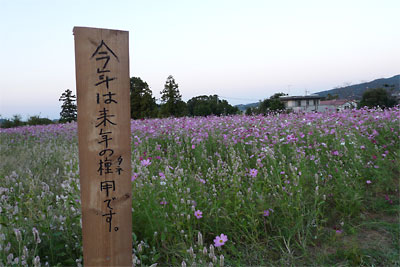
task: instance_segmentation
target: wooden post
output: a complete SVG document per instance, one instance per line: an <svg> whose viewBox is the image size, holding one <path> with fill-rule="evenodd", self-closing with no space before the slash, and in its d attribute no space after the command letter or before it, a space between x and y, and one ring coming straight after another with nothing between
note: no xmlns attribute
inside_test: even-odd
<svg viewBox="0 0 400 267"><path fill-rule="evenodd" d="M131 166L130 100L129 56L128 31L123 31L81 27L74 27L77 99L78 105L78 132L80 177L84 266L132 266L132 227Z"/></svg>

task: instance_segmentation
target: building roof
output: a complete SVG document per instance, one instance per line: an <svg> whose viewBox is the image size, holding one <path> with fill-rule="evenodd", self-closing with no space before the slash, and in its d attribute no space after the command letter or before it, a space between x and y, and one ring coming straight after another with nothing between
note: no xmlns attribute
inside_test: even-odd
<svg viewBox="0 0 400 267"><path fill-rule="evenodd" d="M293 100L299 100L316 99L320 99L322 98L318 95L309 95L305 96L283 96L279 98L284 101Z"/></svg>

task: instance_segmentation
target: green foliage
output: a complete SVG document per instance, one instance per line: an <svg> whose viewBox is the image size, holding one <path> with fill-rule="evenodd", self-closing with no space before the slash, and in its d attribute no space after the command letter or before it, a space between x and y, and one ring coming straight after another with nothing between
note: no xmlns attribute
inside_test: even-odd
<svg viewBox="0 0 400 267"><path fill-rule="evenodd" d="M62 107L61 105L62 110L60 113L60 123L70 122L78 120L77 119L77 107L75 103L76 99L76 95L72 95L72 91L68 89L61 95L61 96L59 100L63 102Z"/></svg>
<svg viewBox="0 0 400 267"><path fill-rule="evenodd" d="M285 108L284 104L280 99L281 95L282 96L288 95L284 93L276 93L268 99L263 99L265 100L261 101L258 107L252 110L253 114L263 114L265 115L271 112L280 112L285 110Z"/></svg>
<svg viewBox="0 0 400 267"><path fill-rule="evenodd" d="M188 112L190 116L201 116L218 115L216 116L224 115L228 115L237 114L239 111L237 107L232 106L225 100L219 100L217 95L211 95L209 96L204 95L195 97L189 100L187 104Z"/></svg>
<svg viewBox="0 0 400 267"><path fill-rule="evenodd" d="M53 121L47 118L42 118L36 115L37 116L32 116L28 119L27 124L30 125L46 125L54 123L52 122Z"/></svg>
<svg viewBox="0 0 400 267"><path fill-rule="evenodd" d="M131 118L135 119L139 119L161 117L180 117L189 115L190 116L226 115L237 114L239 113L239 109L231 105L225 100L220 100L217 95L213 95L207 96L205 95L194 97L186 103L183 100L178 88L179 87L172 75L167 78L164 88L160 93L162 94L161 99L162 103L160 107L157 105L148 84L139 77L132 77L130 81L130 86L131 94L130 98L131 104Z"/></svg>
<svg viewBox="0 0 400 267"><path fill-rule="evenodd" d="M389 95L388 91L383 88L377 88L375 89L371 89L366 91L363 95L361 100L359 104L359 107L365 107L363 106L370 107L377 107L375 106L384 107L392 107L396 104L396 100Z"/></svg>
<svg viewBox="0 0 400 267"><path fill-rule="evenodd" d="M175 111L175 115L173 116L180 117L187 116L188 112L187 111L187 106L186 102L182 101L183 100L178 100L175 105L176 107Z"/></svg>
<svg viewBox="0 0 400 267"><path fill-rule="evenodd" d="M12 119L7 119L3 120L1 124L1 128L11 128L18 127L26 125L31 125L29 126L38 125L46 125L51 124L54 122L53 121L47 118L41 118L41 117L37 115L33 116L30 117L26 122L22 121L22 119L20 115L14 115Z"/></svg>
<svg viewBox="0 0 400 267"><path fill-rule="evenodd" d="M337 94L331 95L329 92L326 97L325 96L324 100L334 100L339 98L339 95Z"/></svg>
<svg viewBox="0 0 400 267"><path fill-rule="evenodd" d="M1 151L7 156L2 158L0 166L0 189L7 188L13 193L9 195L9 201L13 206L5 205L4 201L0 201L0 235L8 237L6 242L0 238L0 245L3 249L0 253L0 265L11 266L34 266L33 261L37 256L43 263L48 262L50 266L69 266L76 265L81 255L81 235L80 220L79 187L77 144L76 137L65 138L65 136L53 135L49 139L49 132L43 131L44 127L39 127L28 127L42 133L35 136L25 134L28 128L19 128L20 134L0 135ZM19 264L11 264L8 260L12 252L14 258L19 258ZM33 228L39 233L40 241L34 237ZM3 250L10 241L10 251ZM15 235L16 231L21 232L21 238ZM11 208L19 212L11 212ZM69 162L64 162L67 157Z"/></svg>
<svg viewBox="0 0 400 267"><path fill-rule="evenodd" d="M250 107L248 107L245 112L246 113L244 114L249 116L253 114L253 109Z"/></svg>
<svg viewBox="0 0 400 267"><path fill-rule="evenodd" d="M130 80L130 95L131 117L132 119L155 118L158 114L157 105L155 99L152 95L152 91L150 89L148 84L139 77L132 77Z"/></svg>
<svg viewBox="0 0 400 267"><path fill-rule="evenodd" d="M162 95L161 99L163 103L161 106L161 114L160 112L161 117L167 117L171 116L178 117L187 115L187 110L186 103L182 101L180 91L179 93L178 85L171 74L167 79L164 88L160 93Z"/></svg>
<svg viewBox="0 0 400 267"><path fill-rule="evenodd" d="M1 124L1 128L12 128L22 126L26 124L27 123L23 122L20 115L13 115L13 118L11 119L5 119Z"/></svg>

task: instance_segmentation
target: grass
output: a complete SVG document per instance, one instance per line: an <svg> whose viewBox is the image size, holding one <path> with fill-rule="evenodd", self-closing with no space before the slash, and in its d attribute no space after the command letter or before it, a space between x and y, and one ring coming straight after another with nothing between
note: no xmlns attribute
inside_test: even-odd
<svg viewBox="0 0 400 267"><path fill-rule="evenodd" d="M147 266L156 263L160 266L185 264L239 266L280 265L335 266L357 265L364 266L399 264L399 126L400 110L395 108L384 110L355 110L341 113L291 114L252 117L248 116L166 119L132 121L133 264ZM79 187L79 174L77 149L76 124L13 128L1 131L0 194L1 210L0 225L0 265L30 266L35 265L67 266L83 264L82 258ZM220 247L215 247L215 237L226 234L229 240ZM200 219L194 215L199 209L203 213ZM34 233L35 229L40 233L40 242Z"/></svg>

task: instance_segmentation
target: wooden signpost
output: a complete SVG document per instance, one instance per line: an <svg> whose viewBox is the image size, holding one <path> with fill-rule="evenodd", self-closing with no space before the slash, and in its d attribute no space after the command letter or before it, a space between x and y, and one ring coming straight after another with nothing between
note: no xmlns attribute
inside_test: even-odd
<svg viewBox="0 0 400 267"><path fill-rule="evenodd" d="M129 90L130 86L129 69L128 31L123 31L81 27L75 27L73 30L75 41L76 82L78 109L78 131L81 198L84 266L132 266L132 229L131 164L130 104Z"/></svg>

